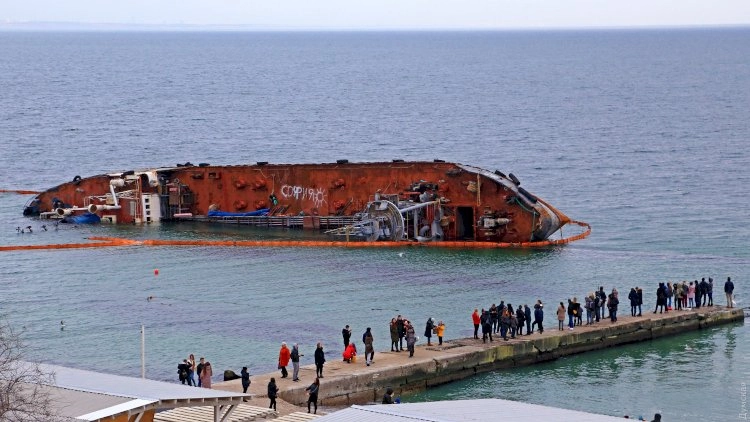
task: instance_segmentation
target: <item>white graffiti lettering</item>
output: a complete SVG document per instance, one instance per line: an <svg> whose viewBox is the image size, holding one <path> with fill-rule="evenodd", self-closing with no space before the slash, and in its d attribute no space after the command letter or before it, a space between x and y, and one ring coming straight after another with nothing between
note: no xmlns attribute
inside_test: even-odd
<svg viewBox="0 0 750 422"><path fill-rule="evenodd" d="M312 202L316 208L322 207L326 202L326 194L323 188L313 188L309 187L286 185L286 184L281 187L281 195L285 198L293 198L296 200L307 200Z"/></svg>

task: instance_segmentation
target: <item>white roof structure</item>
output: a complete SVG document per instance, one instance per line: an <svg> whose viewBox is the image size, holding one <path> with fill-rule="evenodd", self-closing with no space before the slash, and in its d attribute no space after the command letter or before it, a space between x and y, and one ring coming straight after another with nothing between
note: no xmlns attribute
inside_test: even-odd
<svg viewBox="0 0 750 422"><path fill-rule="evenodd" d="M165 382L107 374L58 366L42 364L40 368L45 372L55 374L55 385L50 386L50 395L61 416L88 421L96 421L122 414L131 415L142 415L145 411L197 406L214 406L214 420L219 420L230 413L250 395L237 392L200 388Z"/></svg>
<svg viewBox="0 0 750 422"><path fill-rule="evenodd" d="M499 418L504 422L550 421L563 422L623 422L623 418L526 403L499 399L479 399L473 400L442 401L386 405L354 406L319 418L315 422L407 422L412 421L435 422L485 422Z"/></svg>

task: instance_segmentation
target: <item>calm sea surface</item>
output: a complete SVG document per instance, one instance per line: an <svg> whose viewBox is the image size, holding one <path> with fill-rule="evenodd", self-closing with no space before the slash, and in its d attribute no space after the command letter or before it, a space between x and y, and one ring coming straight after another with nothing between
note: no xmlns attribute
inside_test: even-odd
<svg viewBox="0 0 750 422"><path fill-rule="evenodd" d="M492 251L394 250L179 248L142 247L0 253L0 314L23 332L33 358L46 362L131 376L140 375L140 325L146 325L147 377L174 382L177 362L191 353L208 358L218 370L250 367L253 373L272 371L280 341L299 342L308 365L316 341L323 341L333 360L340 351L340 328L352 324L356 336L371 325L379 349L387 349L387 322L399 312L422 325L429 316L447 322L446 338L471 335L470 311L503 300L510 303L555 302L598 288L645 286L647 307L655 303L652 292L659 281L714 277L719 293L727 275L736 281L739 305L744 307L750 271L748 211L750 192L750 29L636 31L441 33L0 33L0 189L45 189L75 177L190 161L229 164L262 161L289 163L441 158L517 174L525 187L573 217L593 224L590 238L563 248L533 251ZM660 410L668 421L734 420L743 410L742 392L750 378L750 328L740 324L573 357L542 365L481 375L407 398L411 400L496 397L615 415L649 416ZM67 227L43 232L40 221L20 216L27 196L0 193L0 245L78 242L93 234L140 238L223 238L296 237L301 233L193 225ZM17 234L16 227L30 225L35 233Z"/></svg>

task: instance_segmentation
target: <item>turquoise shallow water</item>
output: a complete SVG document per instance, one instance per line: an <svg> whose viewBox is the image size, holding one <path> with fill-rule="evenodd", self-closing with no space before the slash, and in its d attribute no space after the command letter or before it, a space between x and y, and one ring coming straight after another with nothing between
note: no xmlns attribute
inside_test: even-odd
<svg viewBox="0 0 750 422"><path fill-rule="evenodd" d="M429 316L446 321L448 338L471 335L470 311L503 300L517 305L539 299L552 304L603 285L624 291L633 285L645 286L646 306L653 306L653 289L659 281L712 277L720 283L729 275L737 281L739 305L746 307L744 287L750 273L747 216L750 156L745 146L750 134L750 55L747 29L719 30L510 33L163 34L0 33L0 83L6 89L0 99L0 188L42 189L80 175L181 162L330 162L336 160L447 159L518 174L524 186L571 216L593 224L591 238L562 248L525 251L383 250L137 247L1 253L0 261L0 313L23 330L33 356L46 362L135 376L140 374L140 325L146 325L148 378L174 380L175 364L189 353L207 356L217 369L250 367L253 373L273 371L279 342L299 342L310 360L313 343L322 340L334 358L340 351L340 329L352 324L356 338L368 325L374 329L377 350L387 348L387 322L399 312L422 325ZM487 374L408 398L422 401L448 397L501 397L616 415L662 410L669 420L728 420L741 410L740 387L748 381L750 336L744 324L573 357L534 367ZM0 245L79 242L94 234L140 238L298 238L301 233L192 225L69 227L41 231L41 222L20 216L26 197L0 193ZM705 400L698 406L684 405L684 396L699 389ZM602 367L607 380L590 382L589 371ZM34 234L17 235L15 227L34 226Z"/></svg>

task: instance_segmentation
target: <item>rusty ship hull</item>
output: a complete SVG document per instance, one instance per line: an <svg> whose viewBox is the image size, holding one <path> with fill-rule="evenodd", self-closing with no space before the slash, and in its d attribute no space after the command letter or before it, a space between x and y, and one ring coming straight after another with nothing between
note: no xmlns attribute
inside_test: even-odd
<svg viewBox="0 0 750 422"><path fill-rule="evenodd" d="M332 236L358 237L364 240L428 240L518 243L543 241L572 220L542 199L525 190L514 175L441 160L418 162L405 161L357 163L340 160L335 163L305 164L271 164L262 162L245 165L229 165L189 164L80 177L42 192L31 199L24 209L24 215L67 220L84 215L95 216L97 221L118 224L146 224L180 220L219 221L242 221L249 224L292 227L328 231Z"/></svg>

